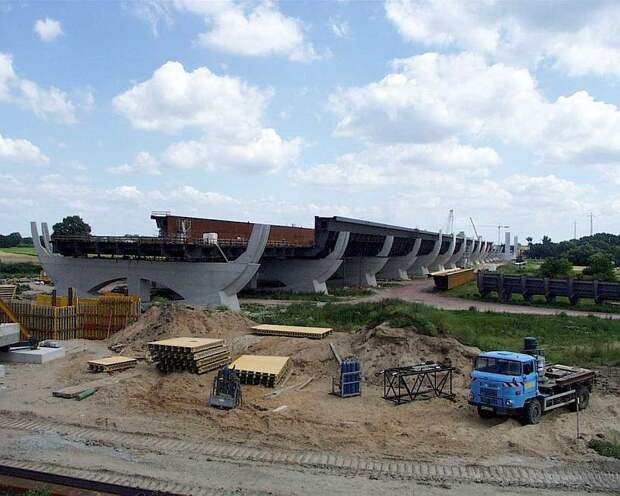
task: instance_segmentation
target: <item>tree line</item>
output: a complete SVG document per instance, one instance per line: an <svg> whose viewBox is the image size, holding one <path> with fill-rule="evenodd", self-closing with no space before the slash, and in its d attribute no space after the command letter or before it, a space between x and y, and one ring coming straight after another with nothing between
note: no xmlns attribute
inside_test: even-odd
<svg viewBox="0 0 620 496"><path fill-rule="evenodd" d="M22 245L32 245L33 243L31 237L22 237L19 232L14 232L7 235L0 234L0 248L9 248L16 247Z"/></svg>
<svg viewBox="0 0 620 496"><path fill-rule="evenodd" d="M602 254L610 258L615 266L620 266L620 235L609 234L605 233L599 233L592 236L583 237L577 240L563 241L556 243L551 240L548 236L544 236L541 243L531 243L532 238L527 238L529 247L528 254L529 258L543 259L548 258L566 258L574 265L583 266L587 266L591 264L593 255Z"/></svg>
<svg viewBox="0 0 620 496"><path fill-rule="evenodd" d="M620 267L620 235L599 233L592 236L583 237L579 239L554 243L548 236L544 236L540 243L532 243L532 238L527 238L529 248L527 257L537 259L544 259L545 261L540 268L540 274L548 277L569 276L573 274L573 265L585 266L582 275L597 279L611 281L615 280L614 267Z"/></svg>

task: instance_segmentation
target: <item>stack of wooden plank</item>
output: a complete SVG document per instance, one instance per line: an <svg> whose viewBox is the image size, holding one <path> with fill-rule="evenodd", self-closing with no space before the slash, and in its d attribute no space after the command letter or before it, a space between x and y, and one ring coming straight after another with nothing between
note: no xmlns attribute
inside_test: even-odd
<svg viewBox="0 0 620 496"><path fill-rule="evenodd" d="M332 332L332 328L308 327L281 325L264 324L252 327L253 333L261 335L268 335L294 337L308 338L313 339L322 339Z"/></svg>
<svg viewBox="0 0 620 496"><path fill-rule="evenodd" d="M272 387L281 382L284 377L288 374L291 362L290 357L249 355L242 355L230 365L230 368L234 368L238 373L242 384L263 385L268 387Z"/></svg>
<svg viewBox="0 0 620 496"><path fill-rule="evenodd" d="M134 358L121 356L115 356L99 359L88 361L89 370L93 372L111 372L135 367L138 361Z"/></svg>
<svg viewBox="0 0 620 496"><path fill-rule="evenodd" d="M230 352L222 339L183 337L157 341L148 343L148 350L152 361L156 362L159 370L165 373L185 370L193 373L200 374L222 367L230 362Z"/></svg>
<svg viewBox="0 0 620 496"><path fill-rule="evenodd" d="M0 299L7 301L8 301L14 298L16 291L16 286L14 285L0 285Z"/></svg>

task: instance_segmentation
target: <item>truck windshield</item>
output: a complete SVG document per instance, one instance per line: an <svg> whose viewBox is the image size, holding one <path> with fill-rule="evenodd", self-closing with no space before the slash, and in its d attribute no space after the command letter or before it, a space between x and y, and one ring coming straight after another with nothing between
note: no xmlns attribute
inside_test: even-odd
<svg viewBox="0 0 620 496"><path fill-rule="evenodd" d="M476 357L475 370L491 373L514 376L515 375L521 375L521 363L516 361L502 359L490 357Z"/></svg>

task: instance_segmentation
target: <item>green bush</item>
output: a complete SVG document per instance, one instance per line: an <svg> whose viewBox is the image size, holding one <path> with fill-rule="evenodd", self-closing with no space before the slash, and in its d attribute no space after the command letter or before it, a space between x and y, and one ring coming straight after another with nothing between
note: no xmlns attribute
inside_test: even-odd
<svg viewBox="0 0 620 496"><path fill-rule="evenodd" d="M23 263L0 263L0 277L25 277L34 276L38 275L41 269L40 265L34 263L28 262Z"/></svg>
<svg viewBox="0 0 620 496"><path fill-rule="evenodd" d="M540 267L539 272L540 276L552 278L563 277L568 277L573 275L573 267L569 260L565 258L546 258Z"/></svg>
<svg viewBox="0 0 620 496"><path fill-rule="evenodd" d="M600 439L592 439L589 443L589 447L595 450L599 454L603 456L616 458L620 460L620 442L616 441L608 441Z"/></svg>

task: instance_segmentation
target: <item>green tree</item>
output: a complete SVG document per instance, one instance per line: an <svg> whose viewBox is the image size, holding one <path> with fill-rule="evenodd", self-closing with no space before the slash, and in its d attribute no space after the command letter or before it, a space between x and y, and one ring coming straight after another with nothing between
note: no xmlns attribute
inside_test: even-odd
<svg viewBox="0 0 620 496"><path fill-rule="evenodd" d="M14 247L20 245L22 241L22 238L19 232L15 232L8 235L0 235L0 248L5 248Z"/></svg>
<svg viewBox="0 0 620 496"><path fill-rule="evenodd" d="M607 281L615 281L614 264L611 257L604 253L597 253L592 256L590 260L590 265L584 269L583 274L592 276L595 279Z"/></svg>
<svg viewBox="0 0 620 496"><path fill-rule="evenodd" d="M91 227L86 223L83 220L80 216L75 215L63 218L62 222L54 224L52 237L63 235L89 235L91 232Z"/></svg>
<svg viewBox="0 0 620 496"><path fill-rule="evenodd" d="M539 274L543 277L548 277L552 278L561 277L567 277L573 275L573 267L569 260L565 258L557 257L559 258L548 258L544 260L539 269Z"/></svg>

